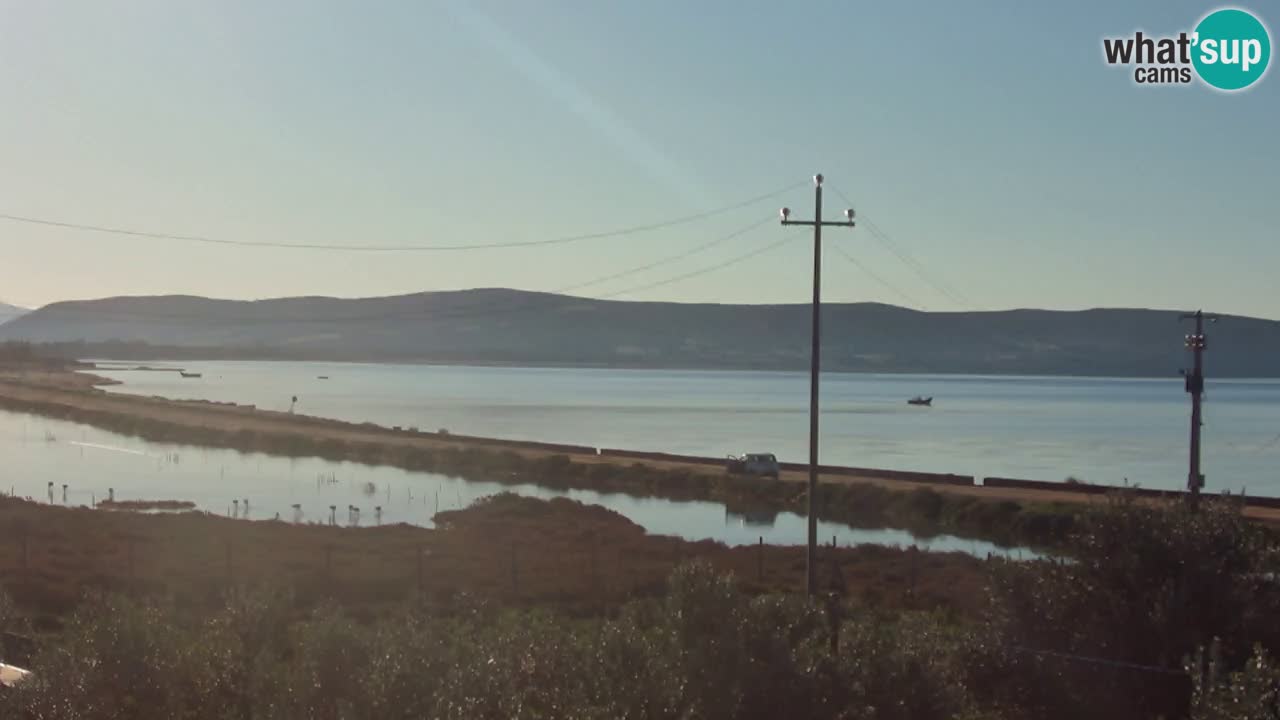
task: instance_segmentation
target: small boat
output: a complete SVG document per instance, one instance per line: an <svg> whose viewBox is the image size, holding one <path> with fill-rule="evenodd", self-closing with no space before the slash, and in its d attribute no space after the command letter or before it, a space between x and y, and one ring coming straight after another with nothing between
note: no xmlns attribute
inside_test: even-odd
<svg viewBox="0 0 1280 720"><path fill-rule="evenodd" d="M328 380L330 376L325 375L321 375L316 377L318 378L316 379L324 380Z"/></svg>
<svg viewBox="0 0 1280 720"><path fill-rule="evenodd" d="M931 396L927 398L919 396L913 398L908 400L907 403L911 405L924 406L931 406L933 397Z"/></svg>
<svg viewBox="0 0 1280 720"><path fill-rule="evenodd" d="M179 371L181 376L185 378L201 378L203 373L194 372Z"/></svg>

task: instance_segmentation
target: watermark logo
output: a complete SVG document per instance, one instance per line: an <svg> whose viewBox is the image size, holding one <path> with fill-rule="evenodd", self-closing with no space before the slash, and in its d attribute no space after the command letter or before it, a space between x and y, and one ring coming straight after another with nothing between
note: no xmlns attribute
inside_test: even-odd
<svg viewBox="0 0 1280 720"><path fill-rule="evenodd" d="M1271 55L1271 39L1267 27L1254 13L1236 8L1224 8L1212 12L1201 19L1191 32L1184 31L1172 36L1147 36L1140 30L1130 36L1103 39L1104 58L1109 65L1133 66L1133 79L1136 84L1147 85L1191 84L1195 78L1215 89L1228 92L1243 90L1256 84L1267 72Z"/></svg>

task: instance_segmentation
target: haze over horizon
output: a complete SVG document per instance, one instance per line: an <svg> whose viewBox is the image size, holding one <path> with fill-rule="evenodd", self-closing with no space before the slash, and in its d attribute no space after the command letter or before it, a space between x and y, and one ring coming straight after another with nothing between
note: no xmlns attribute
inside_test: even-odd
<svg viewBox="0 0 1280 720"><path fill-rule="evenodd" d="M868 224L826 233L824 299L833 302L871 301L930 310L1134 308L1195 309L1280 319L1275 192L1280 185L1279 78L1269 77L1247 93L1227 96L1201 87L1141 88L1101 60L1101 37L1130 31L1178 32L1214 6L1193 1L914 8L888 3L816 1L779 9L764 1L603 5L446 0L357 5L236 0L184 8L156 0L111 7L82 0L51 5L0 0L0 103L21 110L0 115L0 214L236 241L370 246L534 241L655 223L735 204L792 185L789 191L707 219L615 237L529 248L439 252L345 252L257 248L113 235L0 220L0 301L32 308L56 301L126 295L183 294L240 299L299 296L367 297L484 286L554 291L679 255L792 207L801 219L812 213L811 173L825 172L832 217L850 200ZM581 296L676 302L797 303L808 301L810 245L803 234L768 223L684 258L571 292ZM721 270L713 268L789 235L801 237Z"/></svg>

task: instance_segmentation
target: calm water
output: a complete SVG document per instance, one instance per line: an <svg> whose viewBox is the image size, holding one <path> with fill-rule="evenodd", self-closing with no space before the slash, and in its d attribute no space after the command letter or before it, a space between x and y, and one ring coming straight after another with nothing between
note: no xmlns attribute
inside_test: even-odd
<svg viewBox="0 0 1280 720"><path fill-rule="evenodd" d="M732 545L751 544L761 537L771 544L792 545L805 543L805 518L787 512L761 521L728 514L723 505L706 502L679 502L582 491L559 492L530 485L509 486L472 482L438 475L309 458L295 459L176 445L150 443L83 425L0 411L0 452L5 460L0 489L20 496L62 505L64 483L68 505L88 505L107 497L109 488L114 488L116 499L173 499L194 501L200 510L245 517L243 506L233 505L233 499L249 499L248 519L280 519L291 522L329 522L331 504L338 507L336 518L340 525L356 524L346 509L352 504L361 508L360 525L377 523L375 507L382 506L382 523L405 522L431 528L434 512L467 506L474 499L506 490L533 497L567 497L613 509L655 534L674 535L693 540L712 539ZM950 537L919 539L901 530L860 530L838 524L820 523L820 538L837 537L840 544L918 545L937 550L957 550L980 555L1001 550L987 543Z"/></svg>
<svg viewBox="0 0 1280 720"><path fill-rule="evenodd" d="M112 391L246 403L283 411L297 395L297 412L342 419L500 437L709 455L756 451L774 452L784 460L806 461L808 378L804 373L497 368L309 363L197 362L186 366L205 377L186 380L171 372L100 372L126 383ZM822 456L825 463L1050 480L1073 476L1089 482L1117 484L1127 480L1148 487L1173 488L1185 485L1189 403L1180 380L877 375L825 375L822 383ZM1204 463L1210 489L1247 490L1250 494L1280 495L1280 381L1210 381L1207 390ZM933 408L910 407L904 401L917 394L935 397Z"/></svg>

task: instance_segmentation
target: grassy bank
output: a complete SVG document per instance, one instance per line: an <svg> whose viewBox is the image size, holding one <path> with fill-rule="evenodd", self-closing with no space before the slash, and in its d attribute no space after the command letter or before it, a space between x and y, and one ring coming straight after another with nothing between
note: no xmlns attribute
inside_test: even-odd
<svg viewBox="0 0 1280 720"><path fill-rule="evenodd" d="M372 617L406 602L446 606L463 596L478 596L503 605L552 607L568 613L592 612L659 591L669 571L693 557L740 577L745 592L791 590L804 585L804 548L755 546L741 548L648 535L640 527L612 511L563 499L548 501L503 494L463 510L440 513L438 530L403 525L351 528L239 520L195 512L156 514L60 507L0 497L0 581L20 605L53 619L71 610L89 589L168 597L183 607L209 606L229 588L269 584L291 587L302 607L332 600L357 617ZM823 576L829 580L837 570L849 593L872 605L929 607L973 614L981 608L984 562L962 554L921 553L880 547L823 549Z"/></svg>

